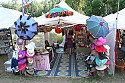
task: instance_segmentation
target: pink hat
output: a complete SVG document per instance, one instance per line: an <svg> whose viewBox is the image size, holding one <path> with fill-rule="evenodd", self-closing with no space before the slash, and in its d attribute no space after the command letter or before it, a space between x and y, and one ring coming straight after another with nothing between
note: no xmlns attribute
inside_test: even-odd
<svg viewBox="0 0 125 83"><path fill-rule="evenodd" d="M100 46L95 46L95 50L98 52L106 52L108 50L102 45Z"/></svg>
<svg viewBox="0 0 125 83"><path fill-rule="evenodd" d="M101 37L100 38L99 37L95 43L96 46L100 46L105 44L107 41L107 40Z"/></svg>

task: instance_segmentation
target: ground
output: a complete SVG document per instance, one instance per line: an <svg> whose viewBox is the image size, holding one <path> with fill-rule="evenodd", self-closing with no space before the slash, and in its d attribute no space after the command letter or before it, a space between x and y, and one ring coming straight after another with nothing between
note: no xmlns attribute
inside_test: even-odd
<svg viewBox="0 0 125 83"><path fill-rule="evenodd" d="M125 83L125 75L121 75L119 72L119 70L116 70L116 72L115 76L109 75L107 75L103 77L94 77L86 78L80 77L76 78L72 77L39 77L33 76L35 77L30 77L15 75L10 72L5 72L4 69L4 63L7 59L7 55L0 55L0 83L91 83L89 82L94 83Z"/></svg>

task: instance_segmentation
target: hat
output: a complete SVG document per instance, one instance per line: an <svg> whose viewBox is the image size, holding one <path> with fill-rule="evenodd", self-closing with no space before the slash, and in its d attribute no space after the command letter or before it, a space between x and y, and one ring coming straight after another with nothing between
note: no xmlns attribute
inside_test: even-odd
<svg viewBox="0 0 125 83"><path fill-rule="evenodd" d="M96 50L92 50L91 53L91 55L96 55L94 56L99 57L99 55L97 51Z"/></svg>
<svg viewBox="0 0 125 83"><path fill-rule="evenodd" d="M98 70L103 70L107 68L107 66L105 65L101 66L96 66L95 68Z"/></svg>
<svg viewBox="0 0 125 83"><path fill-rule="evenodd" d="M19 60L18 61L18 65L22 65L26 62L26 58Z"/></svg>
<svg viewBox="0 0 125 83"><path fill-rule="evenodd" d="M51 26L45 26L45 32L49 32L53 29L52 28Z"/></svg>
<svg viewBox="0 0 125 83"><path fill-rule="evenodd" d="M34 46L35 45L33 45L29 43L29 44L25 46L27 49L26 57L27 56L29 58L33 57L35 53L34 48L35 50Z"/></svg>
<svg viewBox="0 0 125 83"><path fill-rule="evenodd" d="M110 55L109 51L110 49L109 45L104 45L104 47L108 50L104 53L108 56Z"/></svg>
<svg viewBox="0 0 125 83"><path fill-rule="evenodd" d="M26 63L22 64L24 65L18 65L18 70L21 71L25 70L26 66Z"/></svg>
<svg viewBox="0 0 125 83"><path fill-rule="evenodd" d="M99 52L98 55L99 53L99 58L100 60L107 59L106 55L103 53Z"/></svg>
<svg viewBox="0 0 125 83"><path fill-rule="evenodd" d="M100 46L95 46L95 50L98 52L106 52L108 50L102 45Z"/></svg>
<svg viewBox="0 0 125 83"><path fill-rule="evenodd" d="M90 45L90 50L94 50L95 49L95 45L93 44Z"/></svg>
<svg viewBox="0 0 125 83"><path fill-rule="evenodd" d="M100 46L105 44L107 41L107 40L101 37L100 38L99 37L95 43L96 46Z"/></svg>
<svg viewBox="0 0 125 83"><path fill-rule="evenodd" d="M34 42L33 42L28 43L34 46L34 48L36 48L36 46Z"/></svg>
<svg viewBox="0 0 125 83"><path fill-rule="evenodd" d="M49 53L46 49L42 49L42 53L40 54L48 54Z"/></svg>
<svg viewBox="0 0 125 83"><path fill-rule="evenodd" d="M103 66L105 63L106 65L107 59L104 59L102 60L97 57L96 57L95 61L97 66Z"/></svg>
<svg viewBox="0 0 125 83"><path fill-rule="evenodd" d="M22 50L18 52L18 60L22 59L23 58L26 56L26 51L24 50Z"/></svg>
<svg viewBox="0 0 125 83"><path fill-rule="evenodd" d="M28 63L33 63L33 58L27 58Z"/></svg>
<svg viewBox="0 0 125 83"><path fill-rule="evenodd" d="M24 40L20 38L19 37L16 41L17 45L23 45Z"/></svg>

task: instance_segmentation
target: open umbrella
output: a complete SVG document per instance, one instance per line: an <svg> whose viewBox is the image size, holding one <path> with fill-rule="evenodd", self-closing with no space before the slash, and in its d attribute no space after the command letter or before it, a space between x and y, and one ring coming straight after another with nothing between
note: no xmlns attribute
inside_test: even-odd
<svg viewBox="0 0 125 83"><path fill-rule="evenodd" d="M29 40L33 38L37 33L37 29L38 23L36 22L35 21L31 16L22 16L22 15L16 20L18 21L14 22L16 28L15 33L21 38L25 40Z"/></svg>
<svg viewBox="0 0 125 83"><path fill-rule="evenodd" d="M68 9L57 6L56 7L52 9L46 14L46 18L52 18L57 17L60 16L58 17L65 16L69 16L73 15L73 12L68 10Z"/></svg>
<svg viewBox="0 0 125 83"><path fill-rule="evenodd" d="M100 16L93 16L95 15L91 16L88 20L87 18L87 27L89 28L87 28L90 33L95 37L97 38L102 37L106 37L106 36L109 32L108 23Z"/></svg>

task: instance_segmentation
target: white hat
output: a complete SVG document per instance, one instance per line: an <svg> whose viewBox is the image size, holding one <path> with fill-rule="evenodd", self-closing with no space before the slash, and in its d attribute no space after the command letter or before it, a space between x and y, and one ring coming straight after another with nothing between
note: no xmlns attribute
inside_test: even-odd
<svg viewBox="0 0 125 83"><path fill-rule="evenodd" d="M35 49L36 47L36 46L34 42L30 42L30 44L34 46Z"/></svg>
<svg viewBox="0 0 125 83"><path fill-rule="evenodd" d="M103 70L107 68L107 66L105 65L101 66L96 66L95 68L98 70Z"/></svg>
<svg viewBox="0 0 125 83"><path fill-rule="evenodd" d="M104 45L104 47L108 50L104 53L107 53L105 54L109 56L110 55L109 51L110 49L109 45Z"/></svg>
<svg viewBox="0 0 125 83"><path fill-rule="evenodd" d="M34 49L35 49L33 45L29 43L29 44L25 46L27 48L27 52L26 56L29 57L30 57L34 56L35 52Z"/></svg>

